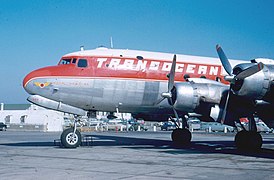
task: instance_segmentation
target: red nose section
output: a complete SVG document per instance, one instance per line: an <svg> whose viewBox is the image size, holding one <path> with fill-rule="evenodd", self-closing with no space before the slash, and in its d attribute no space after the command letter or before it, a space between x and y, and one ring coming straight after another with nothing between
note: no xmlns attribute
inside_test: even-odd
<svg viewBox="0 0 274 180"><path fill-rule="evenodd" d="M23 87L25 88L29 81L35 77L36 77L35 73L36 75L35 71L32 71L32 72L26 75L23 81Z"/></svg>
<svg viewBox="0 0 274 180"><path fill-rule="evenodd" d="M31 72L24 78L23 83L23 87L25 88L30 81L37 78L41 77L45 77L53 75L52 74L52 70L56 68L54 67L45 67L47 68L43 68L35 70Z"/></svg>

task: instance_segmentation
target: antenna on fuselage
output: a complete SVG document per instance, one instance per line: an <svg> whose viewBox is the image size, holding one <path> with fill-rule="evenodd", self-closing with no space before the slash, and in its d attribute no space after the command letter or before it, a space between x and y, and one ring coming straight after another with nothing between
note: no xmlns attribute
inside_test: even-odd
<svg viewBox="0 0 274 180"><path fill-rule="evenodd" d="M84 46L80 46L80 51L84 51Z"/></svg>
<svg viewBox="0 0 274 180"><path fill-rule="evenodd" d="M113 41L111 36L110 38L110 46L112 50L113 48Z"/></svg>

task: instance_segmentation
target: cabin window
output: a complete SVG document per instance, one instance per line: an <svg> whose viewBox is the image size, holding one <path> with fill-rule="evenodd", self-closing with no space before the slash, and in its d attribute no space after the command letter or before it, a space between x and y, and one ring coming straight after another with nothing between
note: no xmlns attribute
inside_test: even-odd
<svg viewBox="0 0 274 180"><path fill-rule="evenodd" d="M190 75L189 74L185 74L184 77L184 78L187 82L188 78L190 78Z"/></svg>
<svg viewBox="0 0 274 180"><path fill-rule="evenodd" d="M221 82L221 78L220 77L216 77L216 81L219 82Z"/></svg>
<svg viewBox="0 0 274 180"><path fill-rule="evenodd" d="M85 59L79 59L78 62L77 66L80 67L87 67L87 60Z"/></svg>
<svg viewBox="0 0 274 180"><path fill-rule="evenodd" d="M137 56L135 57L139 60L143 60L144 58L141 56Z"/></svg>
<svg viewBox="0 0 274 180"><path fill-rule="evenodd" d="M62 65L69 64L71 63L71 59L62 59L59 64L64 64Z"/></svg>

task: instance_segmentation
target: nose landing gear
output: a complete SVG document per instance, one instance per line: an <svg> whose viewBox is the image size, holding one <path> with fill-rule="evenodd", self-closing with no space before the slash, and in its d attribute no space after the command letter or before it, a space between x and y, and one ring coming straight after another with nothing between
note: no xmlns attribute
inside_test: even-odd
<svg viewBox="0 0 274 180"><path fill-rule="evenodd" d="M75 119L74 126L74 127L64 130L61 135L61 144L66 148L75 148L79 146L80 146L82 138L81 139L81 134L77 129L77 121L79 120Z"/></svg>
<svg viewBox="0 0 274 180"><path fill-rule="evenodd" d="M81 135L79 131L77 129L74 133L74 128L71 128L64 130L61 135L61 141L62 145L66 148L74 148L78 147L81 143Z"/></svg>

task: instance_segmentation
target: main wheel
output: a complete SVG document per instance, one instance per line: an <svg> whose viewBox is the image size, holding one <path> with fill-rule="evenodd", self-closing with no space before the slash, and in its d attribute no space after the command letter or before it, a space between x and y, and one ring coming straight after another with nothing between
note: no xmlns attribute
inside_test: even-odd
<svg viewBox="0 0 274 180"><path fill-rule="evenodd" d="M65 130L64 130L61 135L61 142L64 147L69 148L74 148L78 147L81 143L81 135L79 131L77 129L74 135L74 128L70 128Z"/></svg>
<svg viewBox="0 0 274 180"><path fill-rule="evenodd" d="M237 133L235 137L235 143L237 148L241 150L244 150L251 151L260 149L262 145L262 137L258 132L250 131L241 131Z"/></svg>
<svg viewBox="0 0 274 180"><path fill-rule="evenodd" d="M191 132L187 129L178 129L180 128L173 130L172 134L171 135L172 140L175 144L176 145L189 145L192 137Z"/></svg>

